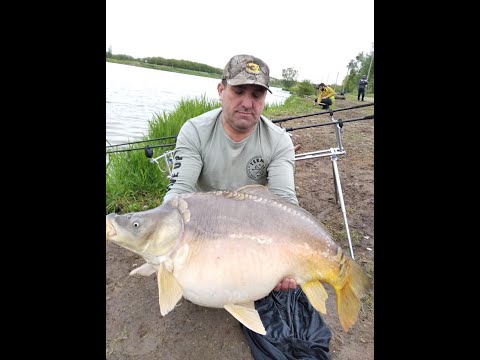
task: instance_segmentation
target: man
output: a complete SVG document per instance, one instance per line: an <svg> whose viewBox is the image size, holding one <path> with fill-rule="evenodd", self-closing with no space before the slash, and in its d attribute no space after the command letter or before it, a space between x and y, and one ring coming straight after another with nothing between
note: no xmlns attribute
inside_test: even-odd
<svg viewBox="0 0 480 360"><path fill-rule="evenodd" d="M367 75L362 75L361 80L360 78L358 89L358 93L357 100L360 101L360 95L361 97L361 101L364 101L365 92L366 86L368 83L366 76Z"/></svg>
<svg viewBox="0 0 480 360"><path fill-rule="evenodd" d="M285 130L275 125L262 114L269 85L269 67L260 59L250 55L237 55L232 57L225 67L222 80L217 86L221 107L189 120L183 125L177 137L174 159L174 168L163 203L171 200L177 194L202 191L227 190L250 184L260 184L268 186L269 190L290 202L298 205L294 183L294 147L291 139ZM255 306L258 311L267 331L265 336L260 335L241 325L253 354L256 359L285 359L302 354L310 354L317 359L330 359L328 346L332 334L319 315L309 303L306 297L293 279L286 278L281 281L268 296L255 302ZM307 330L299 319L308 318ZM298 333L305 335L309 339L303 339Z"/></svg>
<svg viewBox="0 0 480 360"><path fill-rule="evenodd" d="M318 97L314 99L314 103L317 104L317 101L322 107L322 109L324 109L328 110L335 100L335 91L330 87L323 83L319 83L319 92Z"/></svg>

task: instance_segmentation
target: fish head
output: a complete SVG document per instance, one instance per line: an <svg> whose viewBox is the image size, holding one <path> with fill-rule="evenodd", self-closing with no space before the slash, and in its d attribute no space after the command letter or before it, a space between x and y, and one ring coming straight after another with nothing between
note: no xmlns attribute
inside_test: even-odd
<svg viewBox="0 0 480 360"><path fill-rule="evenodd" d="M141 255L145 258L160 257L166 256L176 248L182 238L184 226L182 217L177 210L167 207L161 206L150 210L139 212L133 212L120 215L121 214L112 213L106 216L106 239L107 243L110 241L133 252Z"/></svg>

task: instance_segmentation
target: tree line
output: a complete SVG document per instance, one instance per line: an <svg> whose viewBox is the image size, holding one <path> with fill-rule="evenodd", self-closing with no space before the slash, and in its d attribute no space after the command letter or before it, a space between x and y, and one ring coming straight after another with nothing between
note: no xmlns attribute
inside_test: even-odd
<svg viewBox="0 0 480 360"><path fill-rule="evenodd" d="M368 79L368 84L366 88L366 93L374 93L374 50L372 49L371 53L365 54L362 52L357 55L354 59L350 61L347 67L348 71L347 75L342 84L345 92L356 92L358 88L358 84L360 79L363 75L366 75Z"/></svg>
<svg viewBox="0 0 480 360"><path fill-rule="evenodd" d="M107 51L106 56L108 58L119 60L135 61L143 63L156 65L160 65L196 71L205 72L211 74L217 74L221 76L223 73L223 69L217 68L204 64L196 62L186 60L168 59L161 57L157 57L135 58L131 56L122 54L112 54L111 51Z"/></svg>
<svg viewBox="0 0 480 360"><path fill-rule="evenodd" d="M374 94L374 52L372 43L372 49L370 53L365 54L361 51L355 58L351 60L347 66L347 74L341 84L326 84L335 89L336 93L349 93L357 91L359 81L363 74L368 76L368 85L366 89L366 93ZM221 76L224 69L217 68L204 64L187 60L168 59L161 57L157 57L135 58L131 56L123 54L113 54L111 46L106 53L107 58L123 61L132 61L147 64L159 65L197 71ZM300 96L312 95L316 93L318 85L308 80L300 82L296 80L298 76L298 71L293 68L282 69L282 79L271 78L271 86L280 87L284 90L294 93Z"/></svg>
<svg viewBox="0 0 480 360"><path fill-rule="evenodd" d="M346 76L340 84L327 84L337 92L343 94L357 91L359 82L362 76L366 75L368 79L368 84L366 88L366 93L374 94L374 52L372 48L371 53L365 54L361 51L347 66L348 71ZM282 88L286 90L301 96L314 94L318 88L319 84L312 83L308 79L301 82L297 82L298 72L295 68L282 69Z"/></svg>

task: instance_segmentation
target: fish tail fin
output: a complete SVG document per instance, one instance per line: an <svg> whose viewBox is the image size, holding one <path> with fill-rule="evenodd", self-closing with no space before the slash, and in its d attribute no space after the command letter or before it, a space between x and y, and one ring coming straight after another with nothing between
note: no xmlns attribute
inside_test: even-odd
<svg viewBox="0 0 480 360"><path fill-rule="evenodd" d="M338 312L340 322L344 330L348 331L352 325L356 322L360 308L361 303L360 300L373 286L358 264L353 259L347 258L344 264L346 272L344 281L340 282L344 285L341 287L334 286L336 297L337 312Z"/></svg>

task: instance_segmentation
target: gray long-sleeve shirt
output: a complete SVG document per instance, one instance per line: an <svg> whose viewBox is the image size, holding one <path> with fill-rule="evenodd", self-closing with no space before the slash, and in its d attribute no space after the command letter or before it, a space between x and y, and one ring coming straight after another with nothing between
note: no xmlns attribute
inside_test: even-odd
<svg viewBox="0 0 480 360"><path fill-rule="evenodd" d="M210 111L187 121L182 127L178 135L174 156L174 167L168 188L163 202L169 201L178 194L191 192L221 190L230 190L244 185L255 184L267 185L270 191L297 205L298 203L295 192L294 179L294 152L292 140L285 130L275 125L262 115L253 132L246 138L239 142L232 141L225 132L221 120L222 108Z"/></svg>

